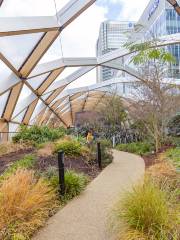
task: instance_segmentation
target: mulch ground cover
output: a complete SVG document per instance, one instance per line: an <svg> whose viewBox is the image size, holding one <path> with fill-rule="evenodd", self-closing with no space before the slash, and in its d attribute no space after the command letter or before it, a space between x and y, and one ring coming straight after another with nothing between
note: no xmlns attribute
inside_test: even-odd
<svg viewBox="0 0 180 240"><path fill-rule="evenodd" d="M98 168L98 167L97 163L94 162L91 164L85 162L82 156L72 156L74 157L69 156L65 156L64 161L64 163L65 169L69 169L74 170L77 172L86 174L93 178L94 178L98 175L100 171ZM38 157L38 160L36 164L35 168L41 171L43 171L47 170L50 166L53 167L58 167L58 159L56 155L51 155L53 156L42 156Z"/></svg>
<svg viewBox="0 0 180 240"><path fill-rule="evenodd" d="M0 174L2 174L8 166L12 164L14 162L21 159L26 155L28 154L32 154L34 151L33 147L28 149L22 149L15 152L9 153L2 156L0 156Z"/></svg>
<svg viewBox="0 0 180 240"><path fill-rule="evenodd" d="M95 178L100 172L100 171L96 162L95 164L95 161L90 164L86 163L83 158L83 157L80 156L76 157L72 157L66 156L65 159L64 163L65 165L65 169L69 169L74 170L80 173L88 174L91 178ZM16 152L11 153L1 156L0 157L0 174L1 174L14 162L21 159L27 155L30 154L36 154L36 153L35 149L31 148L29 149L22 149ZM58 162L57 157L56 155L52 155L50 156L37 156L37 162L34 168L38 170L43 171L47 170L50 166L54 167L58 167Z"/></svg>
<svg viewBox="0 0 180 240"><path fill-rule="evenodd" d="M151 155L143 156L143 157L145 164L146 169L153 165L157 163L158 159L158 154L149 154Z"/></svg>
<svg viewBox="0 0 180 240"><path fill-rule="evenodd" d="M160 149L158 153L154 153L147 155L142 156L144 160L146 169L155 164L159 162L159 154L163 153L164 152L170 148L174 146L171 145L166 145L164 146Z"/></svg>

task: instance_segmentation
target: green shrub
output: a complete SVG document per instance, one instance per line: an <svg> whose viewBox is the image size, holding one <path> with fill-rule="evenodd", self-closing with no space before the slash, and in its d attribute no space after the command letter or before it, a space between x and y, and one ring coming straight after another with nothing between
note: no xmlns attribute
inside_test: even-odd
<svg viewBox="0 0 180 240"><path fill-rule="evenodd" d="M178 239L177 227L178 229L178 210L174 204L174 202L168 196L169 194L161 189L149 179L146 179L144 185L139 185L134 188L132 192L126 193L124 199L117 205L116 212L116 216L118 220L124 220L131 232L134 230L146 235L148 239L163 240L174 239ZM129 239L134 239L133 237Z"/></svg>
<svg viewBox="0 0 180 240"><path fill-rule="evenodd" d="M64 151L65 154L71 156L80 156L81 154L81 144L78 142L74 140L63 140L61 141L60 141L55 144L55 148L54 152L56 153L60 151Z"/></svg>
<svg viewBox="0 0 180 240"><path fill-rule="evenodd" d="M35 145L38 144L50 141L53 141L62 137L65 135L65 129L61 128L54 129L46 126L40 126L42 127L36 126L34 126L30 127L22 125L20 128L19 132L13 137L13 142L30 142Z"/></svg>
<svg viewBox="0 0 180 240"><path fill-rule="evenodd" d="M86 138L82 137L84 136L79 135L78 137L74 137L74 140L79 142L80 144L85 145L86 143Z"/></svg>
<svg viewBox="0 0 180 240"><path fill-rule="evenodd" d="M171 143L176 147L180 147L180 137L172 137L172 142Z"/></svg>
<svg viewBox="0 0 180 240"><path fill-rule="evenodd" d="M101 146L101 154L103 167L105 167L112 162L113 158L112 149L111 151L112 145L111 141L104 139L103 138L100 142Z"/></svg>
<svg viewBox="0 0 180 240"><path fill-rule="evenodd" d="M170 160L176 168L180 169L180 148L173 148L175 149L170 149L166 151L166 155Z"/></svg>
<svg viewBox="0 0 180 240"><path fill-rule="evenodd" d="M140 142L133 142L135 143L121 144L117 145L116 148L117 150L122 151L133 153L140 155L143 155L148 153L152 151L153 149L152 145L150 143Z"/></svg>
<svg viewBox="0 0 180 240"><path fill-rule="evenodd" d="M83 174L77 173L76 172L71 170L67 170L65 173L65 197L64 195L65 200L69 200L78 195L84 190L88 182L88 178L87 176ZM58 190L59 186L59 179L57 174L57 170L53 169L47 172L46 178L51 186L55 189Z"/></svg>
<svg viewBox="0 0 180 240"><path fill-rule="evenodd" d="M0 177L0 181L1 181L7 178L13 174L18 170L16 169L32 169L34 166L36 162L36 157L33 155L26 155L25 157L15 162L5 170L5 171Z"/></svg>
<svg viewBox="0 0 180 240"><path fill-rule="evenodd" d="M65 174L65 195L66 199L71 199L76 196L80 194L85 188L88 182L88 178L87 176L83 174L79 174L73 171L67 171Z"/></svg>
<svg viewBox="0 0 180 240"><path fill-rule="evenodd" d="M170 135L176 137L176 136L180 136L180 114L178 114L172 118L169 122L167 128L168 126L168 131Z"/></svg>
<svg viewBox="0 0 180 240"><path fill-rule="evenodd" d="M101 152L102 166L105 167L111 163L113 159L112 146L112 145L111 141L110 141L106 139L102 139L97 142L100 142ZM97 143L95 140L92 145L91 145L89 149L90 149L92 156L94 156L94 159L93 160L97 158Z"/></svg>

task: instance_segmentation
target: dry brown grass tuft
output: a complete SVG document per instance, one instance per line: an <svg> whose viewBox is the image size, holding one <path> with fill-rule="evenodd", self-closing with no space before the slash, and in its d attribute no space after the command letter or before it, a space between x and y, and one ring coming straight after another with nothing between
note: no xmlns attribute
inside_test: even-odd
<svg viewBox="0 0 180 240"><path fill-rule="evenodd" d="M72 137L69 135L65 135L64 138L60 139L58 139L60 140L56 142L58 142L63 140L72 141Z"/></svg>
<svg viewBox="0 0 180 240"><path fill-rule="evenodd" d="M52 143L48 143L44 144L44 146L38 150L37 151L37 155L40 156L46 157L47 156L52 156L53 154L54 148L54 144Z"/></svg>
<svg viewBox="0 0 180 240"><path fill-rule="evenodd" d="M24 170L16 170L18 171L1 184L0 189L0 239L13 239L14 234L19 234L25 238L25 239L32 235L36 229L43 225L45 221L49 215L51 210L53 210L55 206L56 198L55 194L41 179L37 181L32 171Z"/></svg>
<svg viewBox="0 0 180 240"><path fill-rule="evenodd" d="M153 177L164 176L171 177L169 176L174 176L175 174L175 170L174 166L167 161L163 160L165 161L162 161L148 168L147 173L151 175Z"/></svg>
<svg viewBox="0 0 180 240"><path fill-rule="evenodd" d="M6 154L12 153L13 152L17 152L17 151L29 148L28 146L24 144L16 143L6 142L8 143L1 143L0 146L0 156L2 156Z"/></svg>
<svg viewBox="0 0 180 240"><path fill-rule="evenodd" d="M126 229L128 230L121 232L123 233L120 233L117 239L120 240L148 240L150 239L141 232L137 230L131 229L133 230L129 229Z"/></svg>

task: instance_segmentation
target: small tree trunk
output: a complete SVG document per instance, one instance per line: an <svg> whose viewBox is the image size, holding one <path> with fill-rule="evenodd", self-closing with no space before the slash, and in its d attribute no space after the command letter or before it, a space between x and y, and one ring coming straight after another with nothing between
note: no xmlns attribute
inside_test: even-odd
<svg viewBox="0 0 180 240"><path fill-rule="evenodd" d="M156 154L159 150L159 141L157 137L155 137L155 148Z"/></svg>

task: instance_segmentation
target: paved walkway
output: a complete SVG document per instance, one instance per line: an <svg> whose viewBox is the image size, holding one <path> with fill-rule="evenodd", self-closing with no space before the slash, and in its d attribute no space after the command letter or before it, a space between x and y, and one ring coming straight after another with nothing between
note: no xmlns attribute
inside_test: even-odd
<svg viewBox="0 0 180 240"><path fill-rule="evenodd" d="M135 182L137 182L144 173L144 161L139 157L135 155L123 152L119 152L114 150L114 162L107 167L96 179L92 181L84 192L78 197L74 199L69 203L54 216L49 220L47 225L32 239L37 240L111 240L110 236L108 236L107 225L107 217L113 205L121 195L124 190L130 189Z"/></svg>

